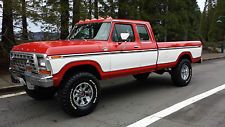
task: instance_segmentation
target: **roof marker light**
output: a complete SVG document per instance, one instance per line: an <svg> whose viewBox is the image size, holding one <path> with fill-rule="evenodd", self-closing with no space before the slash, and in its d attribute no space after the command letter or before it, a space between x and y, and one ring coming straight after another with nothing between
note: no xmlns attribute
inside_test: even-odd
<svg viewBox="0 0 225 127"><path fill-rule="evenodd" d="M100 20L105 19L103 17L99 16L98 19Z"/></svg>
<svg viewBox="0 0 225 127"><path fill-rule="evenodd" d="M107 19L114 19L110 16L107 16L106 20Z"/></svg>
<svg viewBox="0 0 225 127"><path fill-rule="evenodd" d="M85 21L81 20L78 22L81 23Z"/></svg>

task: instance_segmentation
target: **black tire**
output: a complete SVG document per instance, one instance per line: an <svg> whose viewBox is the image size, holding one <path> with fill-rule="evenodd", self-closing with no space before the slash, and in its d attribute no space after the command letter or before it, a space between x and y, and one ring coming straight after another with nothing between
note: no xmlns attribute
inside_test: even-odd
<svg viewBox="0 0 225 127"><path fill-rule="evenodd" d="M141 74L133 75L134 78L139 81L143 81L148 79L150 73L145 73Z"/></svg>
<svg viewBox="0 0 225 127"><path fill-rule="evenodd" d="M96 107L99 101L100 95L99 81L98 80L93 74L85 72L81 72L73 75L66 81L64 81L63 85L62 83L63 87L59 92L59 102L64 111L69 115L78 117L87 115L91 113ZM76 102L76 98L82 98L80 93L77 93L82 91L76 89L79 89L77 88L83 89L83 94L82 92L83 97L84 97L88 96L84 90L88 88L83 88L82 84L87 84L89 88L87 89L92 90L92 94L89 95L91 99L89 99L89 103L87 103L87 105L80 106L78 103L80 102ZM84 101L86 99L77 99L80 101ZM75 97L75 96L79 96L80 97ZM87 102L88 102L87 98L86 101ZM75 95L73 94L76 93Z"/></svg>
<svg viewBox="0 0 225 127"><path fill-rule="evenodd" d="M56 89L52 87L48 88L44 88L36 86L35 85L35 89L33 90L29 90L26 85L25 87L24 85L25 89L25 90L27 94L28 95L34 99L37 100L45 100L53 98L54 95L56 90L54 90Z"/></svg>
<svg viewBox="0 0 225 127"><path fill-rule="evenodd" d="M171 75L172 81L173 81L175 86L182 87L186 86L190 83L192 76L192 69L191 62L187 59L182 59L175 68L172 69ZM183 72L183 73L188 72L185 74L183 75L186 75L182 77L183 74L182 75L182 69L184 68L186 68L184 69L188 71L184 71Z"/></svg>

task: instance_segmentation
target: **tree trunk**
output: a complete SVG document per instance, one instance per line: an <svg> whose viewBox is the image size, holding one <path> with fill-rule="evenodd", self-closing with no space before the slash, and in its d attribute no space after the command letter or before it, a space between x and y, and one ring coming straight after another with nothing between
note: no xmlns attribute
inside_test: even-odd
<svg viewBox="0 0 225 127"><path fill-rule="evenodd" d="M8 54L15 43L15 40L13 28L13 22L12 5L11 6L12 2L11 0L10 0L3 0L3 13L2 30L2 36L3 48L7 51L7 55Z"/></svg>
<svg viewBox="0 0 225 127"><path fill-rule="evenodd" d="M115 14L115 8L113 0L109 0L110 6L110 16L114 18L115 17L114 12Z"/></svg>
<svg viewBox="0 0 225 127"><path fill-rule="evenodd" d="M119 6L118 11L118 18L122 19L127 18L127 13L126 15L127 12L125 7L124 9L124 5L125 5L127 1L125 0L118 0L118 8Z"/></svg>
<svg viewBox="0 0 225 127"><path fill-rule="evenodd" d="M60 0L60 5L61 21L61 26L60 31L61 31L60 35L60 39L64 40L65 39L66 39L69 34L69 29L68 31L69 27L69 1L67 0Z"/></svg>
<svg viewBox="0 0 225 127"><path fill-rule="evenodd" d="M26 4L25 0L21 0L22 6L22 39L24 40L28 40L28 34L27 25L28 27L27 23L26 8Z"/></svg>
<svg viewBox="0 0 225 127"><path fill-rule="evenodd" d="M89 11L88 18L91 19L92 17L92 0L89 0Z"/></svg>
<svg viewBox="0 0 225 127"><path fill-rule="evenodd" d="M94 3L94 16L97 20L98 18L99 13L98 6L98 0L95 0Z"/></svg>
<svg viewBox="0 0 225 127"><path fill-rule="evenodd" d="M73 0L73 17L72 26L74 26L78 21L79 23L80 17L80 2L82 1L78 0Z"/></svg>

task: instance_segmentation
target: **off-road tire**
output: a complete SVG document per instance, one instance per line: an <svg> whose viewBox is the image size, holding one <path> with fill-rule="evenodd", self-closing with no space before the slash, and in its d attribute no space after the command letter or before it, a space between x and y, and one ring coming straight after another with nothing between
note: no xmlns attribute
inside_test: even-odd
<svg viewBox="0 0 225 127"><path fill-rule="evenodd" d="M58 97L59 97L58 99L61 106L66 113L72 116L79 117L87 115L91 113L96 107L99 101L100 97L100 93L99 82L98 80L93 74L85 72L79 72L81 73L76 73L69 78L68 79L68 80L63 82L63 87L59 92ZM75 99L73 99L74 97L73 90L74 92L77 87L79 87L77 86L83 83L88 83L91 87L93 91L92 98L90 102L85 106L81 106L77 105Z"/></svg>
<svg viewBox="0 0 225 127"><path fill-rule="evenodd" d="M173 81L175 86L181 87L185 87L185 86L189 85L190 82L192 77L192 69L191 62L187 59L182 59L175 68L172 69L171 74L172 81ZM189 75L185 77L187 78L182 78L182 67L185 66L189 72L190 73L186 75Z"/></svg>

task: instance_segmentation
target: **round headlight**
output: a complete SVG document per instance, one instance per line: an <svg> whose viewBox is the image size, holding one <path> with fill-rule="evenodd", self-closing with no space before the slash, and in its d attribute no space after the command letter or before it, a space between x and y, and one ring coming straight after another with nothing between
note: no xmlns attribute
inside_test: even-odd
<svg viewBox="0 0 225 127"><path fill-rule="evenodd" d="M44 67L46 67L46 63L44 59L39 59L39 66Z"/></svg>

